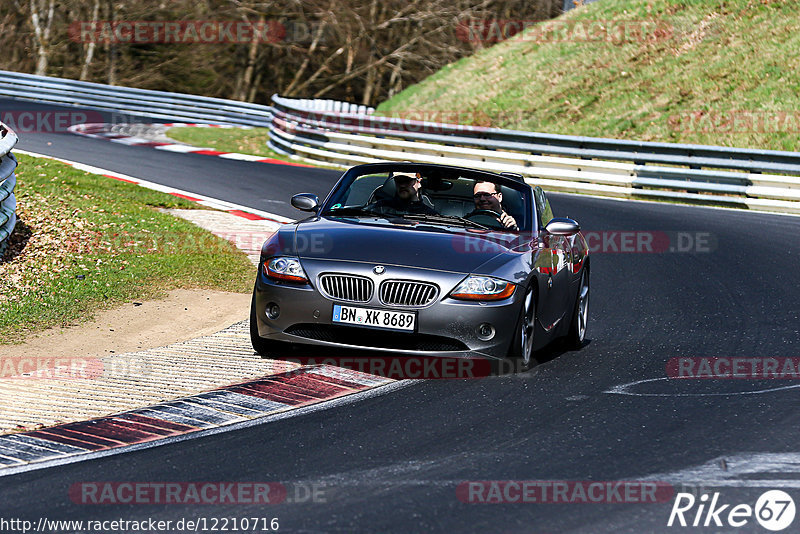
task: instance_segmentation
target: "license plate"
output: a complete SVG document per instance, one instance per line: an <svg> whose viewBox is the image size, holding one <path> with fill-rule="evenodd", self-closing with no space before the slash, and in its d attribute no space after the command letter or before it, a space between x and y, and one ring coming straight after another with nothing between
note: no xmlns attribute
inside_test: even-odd
<svg viewBox="0 0 800 534"><path fill-rule="evenodd" d="M416 318L416 314L411 312L403 312L334 305L332 322L337 323L342 323L368 327L413 332L415 328Z"/></svg>

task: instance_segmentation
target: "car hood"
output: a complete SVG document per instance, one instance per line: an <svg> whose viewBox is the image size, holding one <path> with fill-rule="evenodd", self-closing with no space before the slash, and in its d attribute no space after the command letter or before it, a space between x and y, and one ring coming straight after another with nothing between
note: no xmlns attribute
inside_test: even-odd
<svg viewBox="0 0 800 534"><path fill-rule="evenodd" d="M468 273L475 272L482 265L492 259L502 255L519 256L520 236L504 232L491 232L436 225L418 221L375 219L321 218L301 222L296 225L294 244L296 254L301 258L371 262L378 264L391 264Z"/></svg>

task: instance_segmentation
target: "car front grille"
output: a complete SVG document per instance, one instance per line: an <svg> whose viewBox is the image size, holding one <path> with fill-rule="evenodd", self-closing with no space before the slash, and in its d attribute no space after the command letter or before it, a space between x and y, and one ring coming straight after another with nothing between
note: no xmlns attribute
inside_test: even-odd
<svg viewBox="0 0 800 534"><path fill-rule="evenodd" d="M396 306L419 307L425 306L433 302L438 294L438 287L434 284L425 282L405 280L386 280L381 283L380 288L380 301L386 305Z"/></svg>
<svg viewBox="0 0 800 534"><path fill-rule="evenodd" d="M368 278L360 276L342 274L323 274L320 278L320 289L324 295L332 299L357 303L366 303L371 299L374 291L374 283Z"/></svg>
<svg viewBox="0 0 800 534"><path fill-rule="evenodd" d="M309 339L351 345L371 349L389 348L393 349L431 352L464 351L470 350L464 343L456 339L427 334L390 332L357 327L311 324L295 324L286 329L285 333Z"/></svg>

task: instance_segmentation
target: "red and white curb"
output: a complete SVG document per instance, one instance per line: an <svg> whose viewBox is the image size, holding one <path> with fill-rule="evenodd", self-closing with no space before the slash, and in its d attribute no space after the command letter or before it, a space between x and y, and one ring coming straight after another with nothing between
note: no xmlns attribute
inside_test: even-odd
<svg viewBox="0 0 800 534"><path fill-rule="evenodd" d="M246 378L229 378L223 381L234 385L215 387L219 382L206 385L215 389L172 400L153 400L139 404L147 407L128 409L125 405L116 409L128 410L116 414L69 422L0 436L0 476L149 447L301 415L307 412L386 393L410 383L329 365L309 365L263 374L272 366L259 363L256 374ZM112 379L111 389L94 384L94 391L101 401L113 392L121 392L128 383L139 389L152 389L160 374L155 369L156 360L163 368L173 356L189 363L193 373L205 364L197 364L202 356L213 362L221 356L254 358L245 321L213 335L157 349L121 356L139 356L153 359L153 376L134 374L130 380ZM61 161L79 169L175 195L248 219L266 220L284 223L291 220L276 215L166 187L84 164L24 151L16 152ZM60 402L66 389L45 383L48 389L47 398ZM176 372L175 366L166 379L173 379Z"/></svg>
<svg viewBox="0 0 800 534"><path fill-rule="evenodd" d="M326 365L302 367L159 404L85 421L63 424L42 429L0 436L0 476L57 463L84 460L91 453L114 453L171 442L182 436L193 437L262 423L271 416L281 415L288 416L300 415L294 411L392 384L402 387L405 383L352 370ZM366 395L358 395L351 399L356 400Z"/></svg>
<svg viewBox="0 0 800 534"><path fill-rule="evenodd" d="M314 167L309 165L249 154L219 151L211 148L197 147L168 140L164 134L169 127L195 127L229 129L233 128L252 129L249 127L212 124L178 123L154 124L126 124L88 123L69 126L68 130L75 134L132 146L148 146L160 150L181 153L199 154L235 160L305 167ZM126 129L132 130L155 129L158 135L145 137L125 132Z"/></svg>
<svg viewBox="0 0 800 534"><path fill-rule="evenodd" d="M15 153L58 161L84 171L158 191L191 201L207 207L227 212L233 215L252 220L265 220L282 224L294 222L292 219L275 214L202 195L166 186L124 174L77 162L42 154L21 150L14 150Z"/></svg>

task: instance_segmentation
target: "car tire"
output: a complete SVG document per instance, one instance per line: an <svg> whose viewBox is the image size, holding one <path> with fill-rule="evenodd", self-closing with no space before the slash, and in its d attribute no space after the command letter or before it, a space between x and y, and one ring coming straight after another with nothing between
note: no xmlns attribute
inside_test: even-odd
<svg viewBox="0 0 800 534"><path fill-rule="evenodd" d="M286 344L281 342L265 339L259 336L257 322L256 311L255 288L251 301L250 317L249 324L251 341L254 351L263 358L279 358L281 354L286 352L287 348Z"/></svg>
<svg viewBox="0 0 800 534"><path fill-rule="evenodd" d="M575 303L570 326L566 341L569 348L575 350L580 349L584 343L587 324L588 322L588 310L590 287L590 278L588 266L583 269L581 277L581 281Z"/></svg>
<svg viewBox="0 0 800 534"><path fill-rule="evenodd" d="M537 363L533 354L533 346L535 327L535 316L536 302L535 295L532 288L528 288L521 305L519 317L510 349L509 353L509 357L513 362L517 364L520 371L527 371L534 367Z"/></svg>

